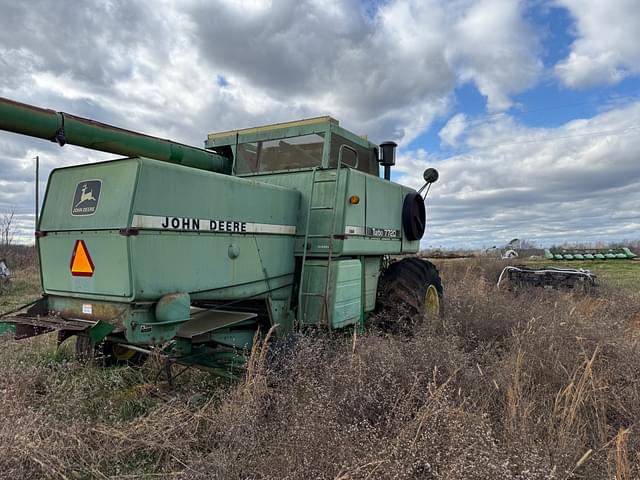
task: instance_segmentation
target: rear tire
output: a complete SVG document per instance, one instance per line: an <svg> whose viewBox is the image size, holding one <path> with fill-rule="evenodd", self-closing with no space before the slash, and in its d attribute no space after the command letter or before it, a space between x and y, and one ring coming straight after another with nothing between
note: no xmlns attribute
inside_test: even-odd
<svg viewBox="0 0 640 480"><path fill-rule="evenodd" d="M116 343L107 341L94 345L89 337L84 335L77 335L75 347L76 357L81 363L88 363L92 362L97 365L105 367L129 365L127 366L137 367L142 365L146 359L146 355L123 347Z"/></svg>
<svg viewBox="0 0 640 480"><path fill-rule="evenodd" d="M117 343L105 341L102 345L102 353L104 357L105 366L123 366L140 367L145 362L147 355L124 347Z"/></svg>
<svg viewBox="0 0 640 480"><path fill-rule="evenodd" d="M404 333L410 333L416 325L424 319L430 322L434 321L440 316L443 291L442 283L438 270L431 262L415 257L409 257L392 263L383 273L379 281L376 310L372 316L373 325L385 331Z"/></svg>

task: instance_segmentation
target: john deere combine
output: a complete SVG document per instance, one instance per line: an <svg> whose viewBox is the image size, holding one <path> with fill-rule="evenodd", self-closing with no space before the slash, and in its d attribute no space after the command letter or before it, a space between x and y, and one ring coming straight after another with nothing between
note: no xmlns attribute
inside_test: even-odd
<svg viewBox="0 0 640 480"><path fill-rule="evenodd" d="M102 124L75 116L0 99L0 129L44 139L114 153L127 158L57 169L51 173L36 234L44 297L26 312L3 320L15 323L20 338L58 329L60 341L77 334L80 348L99 346L111 361L125 361L137 354L158 350L171 359L228 374L243 363L243 354L251 347L256 332L275 326L280 337L312 325L329 330L364 325L369 314L376 309L379 283L393 290L404 289L417 299L412 305L437 314L442 288L437 271L431 263L407 257L392 264L393 278L385 278L385 257L416 254L426 226L424 197L414 190L390 181L390 169L395 163L395 143L386 142L379 147L340 127L335 119L324 117L209 135L200 149ZM424 176L427 184L437 180L437 171L428 168ZM379 165L384 166L385 178L379 178Z"/></svg>

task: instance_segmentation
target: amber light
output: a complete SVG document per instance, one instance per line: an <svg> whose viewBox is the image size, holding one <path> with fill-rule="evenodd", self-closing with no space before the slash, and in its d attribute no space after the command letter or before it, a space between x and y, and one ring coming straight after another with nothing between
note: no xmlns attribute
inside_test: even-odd
<svg viewBox="0 0 640 480"><path fill-rule="evenodd" d="M360 200L359 196L355 195L354 195L349 198L349 200L350 204L354 205L359 204Z"/></svg>

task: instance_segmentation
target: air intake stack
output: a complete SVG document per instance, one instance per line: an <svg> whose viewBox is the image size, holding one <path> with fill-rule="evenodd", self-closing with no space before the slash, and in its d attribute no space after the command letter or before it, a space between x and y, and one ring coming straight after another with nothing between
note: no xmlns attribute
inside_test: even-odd
<svg viewBox="0 0 640 480"><path fill-rule="evenodd" d="M380 165L384 166L384 176L385 180L390 180L391 168L393 166L395 166L395 152L397 145L394 141L387 141L380 144L381 154Z"/></svg>

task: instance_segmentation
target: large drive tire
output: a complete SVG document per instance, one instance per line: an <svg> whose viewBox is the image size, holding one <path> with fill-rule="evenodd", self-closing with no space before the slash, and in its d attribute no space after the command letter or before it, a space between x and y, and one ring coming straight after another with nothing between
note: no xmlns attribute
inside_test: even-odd
<svg viewBox="0 0 640 480"><path fill-rule="evenodd" d="M414 327L424 319L430 322L434 321L440 316L443 291L442 283L437 269L431 262L415 257L409 257L392 263L383 273L379 281L376 310L371 318L374 326L383 330L401 333L411 333Z"/></svg>

